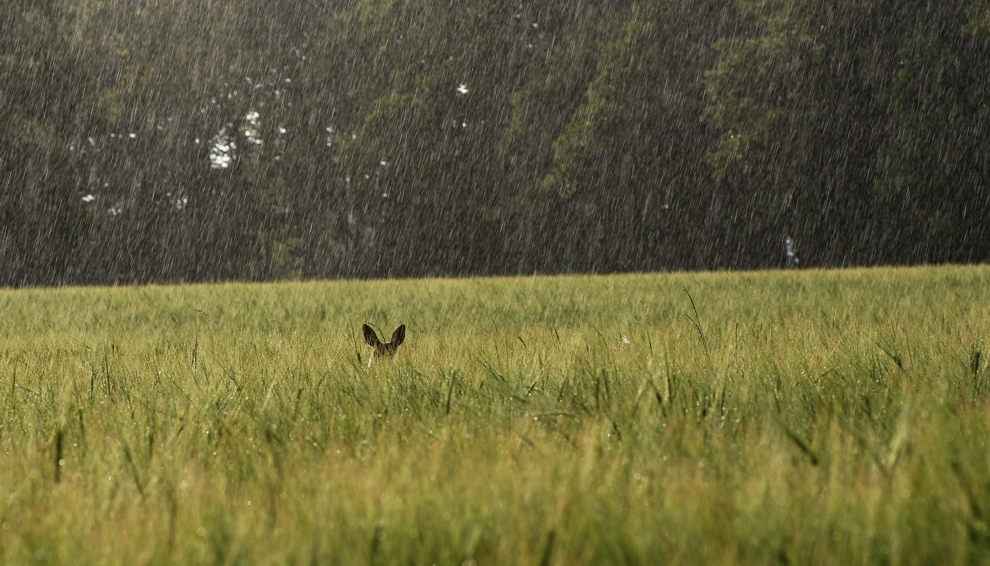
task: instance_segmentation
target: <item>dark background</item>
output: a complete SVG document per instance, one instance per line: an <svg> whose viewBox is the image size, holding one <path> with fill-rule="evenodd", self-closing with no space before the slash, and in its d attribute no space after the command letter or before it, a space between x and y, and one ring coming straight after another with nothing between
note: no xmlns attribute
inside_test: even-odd
<svg viewBox="0 0 990 566"><path fill-rule="evenodd" d="M516 1L310 0L0 0L0 284L8 286L223 280L766 268L790 265L786 240L802 267L984 261L990 258L990 195L988 191L990 15L985 1L788 0Z"/></svg>

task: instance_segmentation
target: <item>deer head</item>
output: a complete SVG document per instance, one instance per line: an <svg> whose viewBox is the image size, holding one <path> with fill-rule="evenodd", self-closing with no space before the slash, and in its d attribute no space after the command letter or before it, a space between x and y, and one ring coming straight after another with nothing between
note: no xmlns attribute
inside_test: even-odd
<svg viewBox="0 0 990 566"><path fill-rule="evenodd" d="M403 343L405 336L405 325L401 325L393 332L390 342L385 343L380 340L377 334L368 324L363 324L364 337L367 344L374 348L374 357L393 357L398 347Z"/></svg>

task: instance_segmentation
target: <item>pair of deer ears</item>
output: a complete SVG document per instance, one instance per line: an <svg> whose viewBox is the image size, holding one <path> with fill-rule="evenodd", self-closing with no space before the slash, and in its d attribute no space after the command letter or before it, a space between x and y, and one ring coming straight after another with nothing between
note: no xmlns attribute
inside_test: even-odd
<svg viewBox="0 0 990 566"><path fill-rule="evenodd" d="M377 334L369 325L365 324L363 326L363 330L366 343L371 346L377 348L383 344L379 339ZM403 343L405 336L405 325L403 324L398 327L394 332L388 345L394 349Z"/></svg>

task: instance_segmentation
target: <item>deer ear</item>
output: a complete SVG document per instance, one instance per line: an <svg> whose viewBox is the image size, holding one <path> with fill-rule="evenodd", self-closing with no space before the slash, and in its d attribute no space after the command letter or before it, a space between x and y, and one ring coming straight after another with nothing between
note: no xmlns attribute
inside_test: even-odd
<svg viewBox="0 0 990 566"><path fill-rule="evenodd" d="M363 327L364 337L367 344L373 347L377 347L380 345L380 341L375 331L371 327L364 323Z"/></svg>
<svg viewBox="0 0 990 566"><path fill-rule="evenodd" d="M405 325L403 324L398 327L393 334L391 340L391 344L393 347L397 347L403 343L405 336Z"/></svg>

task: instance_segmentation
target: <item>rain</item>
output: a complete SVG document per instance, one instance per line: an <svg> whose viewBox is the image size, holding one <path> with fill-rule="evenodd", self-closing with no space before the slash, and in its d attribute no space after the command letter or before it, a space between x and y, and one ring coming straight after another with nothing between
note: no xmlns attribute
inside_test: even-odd
<svg viewBox="0 0 990 566"><path fill-rule="evenodd" d="M794 2L783 5L725 0L587 3L461 2L455 8L410 2L248 0L237 5L181 0L152 3L46 0L7 7L0 16L0 215L0 283L7 286L193 281L450 276L785 268L986 261L990 255L990 127L990 11L983 2Z"/></svg>
<svg viewBox="0 0 990 566"><path fill-rule="evenodd" d="M990 257L990 2L986 0L675 0L426 2L422 0L0 0L0 395L0 563L339 563L343 564L990 563L988 267L831 270L851 266L985 263Z"/></svg>

